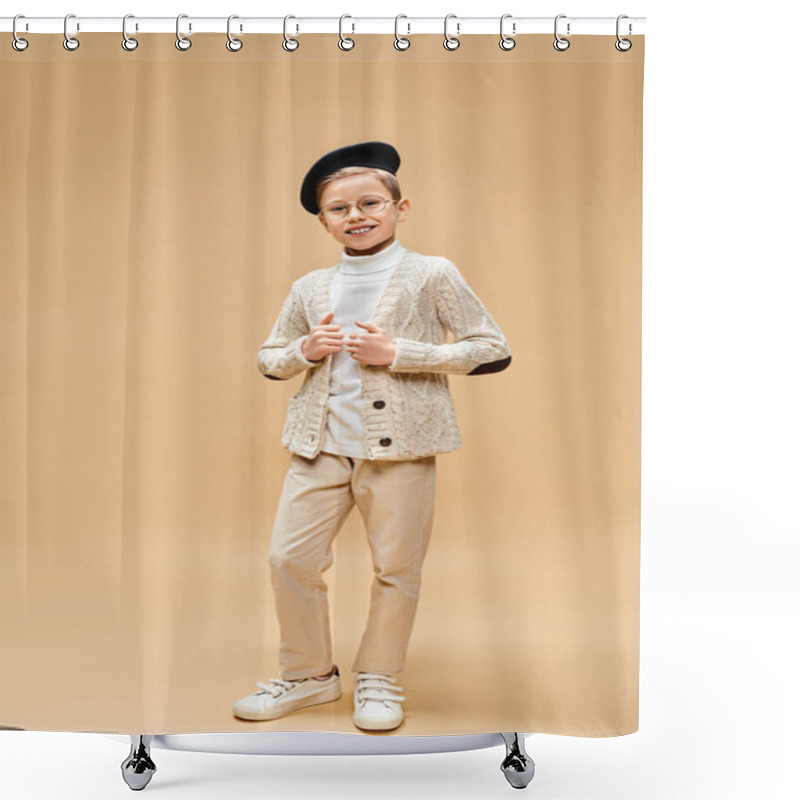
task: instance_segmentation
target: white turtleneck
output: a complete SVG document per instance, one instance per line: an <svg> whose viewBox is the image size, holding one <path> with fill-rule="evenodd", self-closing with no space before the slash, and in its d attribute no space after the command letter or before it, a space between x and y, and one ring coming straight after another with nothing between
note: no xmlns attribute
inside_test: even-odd
<svg viewBox="0 0 800 800"><path fill-rule="evenodd" d="M370 322L383 289L393 270L406 253L406 249L396 239L389 246L372 255L351 256L343 251L339 267L334 274L331 285L331 308L335 314L331 323L339 325L346 341L351 334L360 334L366 332L354 322ZM321 450L325 452L366 459L361 402L361 366L344 348L332 355L330 377L327 420Z"/></svg>

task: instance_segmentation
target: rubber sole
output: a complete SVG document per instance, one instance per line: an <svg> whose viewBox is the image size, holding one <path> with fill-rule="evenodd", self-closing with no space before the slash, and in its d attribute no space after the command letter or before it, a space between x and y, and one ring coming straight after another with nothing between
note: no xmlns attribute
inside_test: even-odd
<svg viewBox="0 0 800 800"><path fill-rule="evenodd" d="M233 711L234 715L239 718L256 721L266 721L280 718L300 709L315 705L333 702L339 699L342 693L340 685L334 685L317 694L303 698L299 698L293 702L271 712L257 712L238 708L238 704L234 704Z"/></svg>
<svg viewBox="0 0 800 800"><path fill-rule="evenodd" d="M384 731L393 730L399 727L403 723L403 718L397 724L388 726L386 723L361 721L362 722L357 722L354 715L354 723L359 729L371 731Z"/></svg>

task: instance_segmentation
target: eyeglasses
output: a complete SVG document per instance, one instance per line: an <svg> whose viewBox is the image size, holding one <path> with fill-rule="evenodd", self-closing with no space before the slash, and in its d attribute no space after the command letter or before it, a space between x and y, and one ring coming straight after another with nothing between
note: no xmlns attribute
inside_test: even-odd
<svg viewBox="0 0 800 800"><path fill-rule="evenodd" d="M383 211L390 202L394 203L398 201L388 199L377 195L368 195L359 199L355 205L363 213L367 215L374 215ZM343 219L348 216L351 205L340 202L335 202L321 209L321 213L328 219L335 220Z"/></svg>

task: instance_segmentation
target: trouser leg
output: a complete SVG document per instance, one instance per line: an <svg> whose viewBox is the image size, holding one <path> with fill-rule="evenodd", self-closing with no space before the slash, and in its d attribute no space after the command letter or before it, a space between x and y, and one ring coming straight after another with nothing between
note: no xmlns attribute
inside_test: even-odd
<svg viewBox="0 0 800 800"><path fill-rule="evenodd" d="M429 544L433 523L436 473L434 455L426 458L404 461L371 461L358 459L353 478L353 495L364 521L372 558L374 572L367 625L353 667L353 671L392 674L402 671L418 603L422 566Z"/></svg>
<svg viewBox="0 0 800 800"><path fill-rule="evenodd" d="M269 557L276 610L280 626L281 640L279 656L281 678L296 679L322 675L333 667L327 588L322 575L333 563L332 544L353 505L350 483L351 469L344 457L321 452L312 460L293 453L284 482L273 528Z"/></svg>

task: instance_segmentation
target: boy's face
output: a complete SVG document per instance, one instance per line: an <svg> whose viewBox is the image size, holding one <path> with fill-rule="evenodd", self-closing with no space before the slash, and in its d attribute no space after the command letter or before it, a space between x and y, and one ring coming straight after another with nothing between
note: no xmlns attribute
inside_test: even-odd
<svg viewBox="0 0 800 800"><path fill-rule="evenodd" d="M379 252L394 241L397 223L406 219L410 209L410 201L406 198L393 202L389 192L375 175L366 173L349 176L333 181L324 188L319 200L320 213L318 217L324 228L341 244L348 255L369 255ZM379 212L363 211L356 204L367 196L388 199L389 203ZM343 218L337 219L325 215L323 211L334 206L346 206L347 212Z"/></svg>

